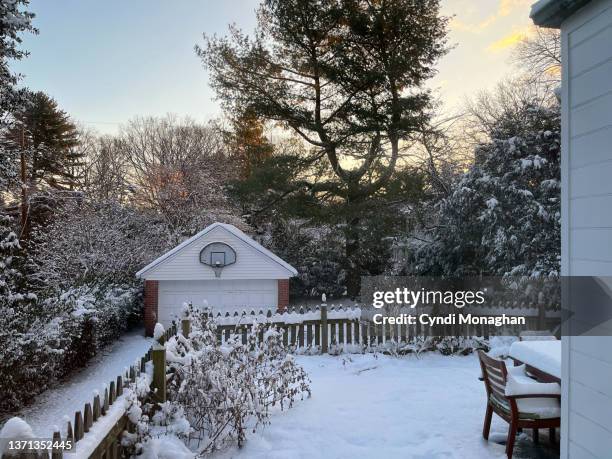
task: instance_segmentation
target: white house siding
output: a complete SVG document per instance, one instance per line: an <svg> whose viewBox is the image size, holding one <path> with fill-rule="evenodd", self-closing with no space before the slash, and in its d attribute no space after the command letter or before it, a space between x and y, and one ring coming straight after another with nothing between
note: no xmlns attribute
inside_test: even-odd
<svg viewBox="0 0 612 459"><path fill-rule="evenodd" d="M182 305L190 302L196 306L204 305L204 299L214 312L229 312L246 310L259 312L259 310L275 310L278 302L278 280L264 279L227 280L215 279L213 280L171 280L159 281L158 300L159 321L166 327L170 324L175 317L180 317Z"/></svg>
<svg viewBox="0 0 612 459"><path fill-rule="evenodd" d="M149 280L216 280L213 269L200 263L199 258L200 251L208 244L212 242L224 242L233 248L237 254L237 262L223 269L221 279L266 279L287 279L292 275L289 271L274 260L264 255L258 250L219 226L214 228L207 233L146 272L143 277Z"/></svg>
<svg viewBox="0 0 612 459"><path fill-rule="evenodd" d="M562 274L576 276L584 275L612 276L612 0L594 0L562 24L563 74L562 108L563 112L562 139L563 143L562 164ZM563 363L562 458L612 458L612 337L573 337L563 337Z"/></svg>

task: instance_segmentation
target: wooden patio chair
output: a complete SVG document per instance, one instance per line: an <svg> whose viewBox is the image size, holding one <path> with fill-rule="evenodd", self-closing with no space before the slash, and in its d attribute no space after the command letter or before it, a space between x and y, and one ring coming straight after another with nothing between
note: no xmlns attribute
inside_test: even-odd
<svg viewBox="0 0 612 459"><path fill-rule="evenodd" d="M544 417L534 413L519 411L517 404L517 399L543 399L550 398L560 400L560 394L536 394L507 396L505 390L508 376L508 372L504 361L498 360L489 356L483 351L479 349L478 353L487 395L487 404L483 430L483 437L488 440L493 411L510 425L506 445L506 455L510 459L512 455L517 432L525 428L534 429L534 442L538 437L538 429L549 428L552 442L555 438L555 429L560 427L560 417Z"/></svg>

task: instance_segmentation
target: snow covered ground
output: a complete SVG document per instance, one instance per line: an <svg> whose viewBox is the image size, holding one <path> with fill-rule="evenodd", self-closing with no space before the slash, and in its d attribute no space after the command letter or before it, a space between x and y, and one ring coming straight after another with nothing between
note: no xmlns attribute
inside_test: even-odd
<svg viewBox="0 0 612 459"><path fill-rule="evenodd" d="M507 434L507 424L494 415L489 443L484 441L481 434L485 408L485 392L483 384L478 378L480 371L477 356L459 357L447 357L432 353L417 358L412 356L396 358L369 355L331 356L297 356L298 361L308 372L312 380L313 395L311 399L296 403L294 408L272 416L270 425L261 431L250 435L244 448L221 452L214 459L245 458L364 458L396 457L418 459L453 458L470 459L505 457L503 443ZM554 451L534 450L529 439L517 442L515 457L534 458L551 458L559 455Z"/></svg>
<svg viewBox="0 0 612 459"><path fill-rule="evenodd" d="M144 355L152 344L152 339L144 337L144 330L138 330L124 335L117 341L105 349L92 360L86 368L71 376L67 380L62 382L55 388L48 390L37 397L32 404L17 415L28 423L37 437L51 438L54 426L60 426L63 433L66 427L63 420L67 415L73 422L75 410L82 410L85 403L93 401L93 390L103 393L105 385L124 372L125 368L130 366Z"/></svg>
<svg viewBox="0 0 612 459"><path fill-rule="evenodd" d="M457 458L484 459L505 457L503 443L507 433L507 424L494 416L489 443L484 441L481 435L485 406L485 393L476 356L448 357L433 352L418 356L396 358L380 355L296 356L297 361L306 369L312 381L312 398L297 402L291 410L273 414L270 425L255 433L250 433L245 446L240 450L234 448L214 455L213 459L237 459L364 458L398 457L416 459ZM74 417L74 411L92 398L92 390L103 389L104 382L113 379L147 351L152 342L139 331L126 335L102 353L84 370L74 375L60 387L41 394L33 404L18 415L30 424L36 436L50 437L54 425L62 424L65 416ZM515 458L558 458L558 450L534 447L530 439L522 434L515 447ZM166 445L163 449L170 455L161 457L175 457Z"/></svg>

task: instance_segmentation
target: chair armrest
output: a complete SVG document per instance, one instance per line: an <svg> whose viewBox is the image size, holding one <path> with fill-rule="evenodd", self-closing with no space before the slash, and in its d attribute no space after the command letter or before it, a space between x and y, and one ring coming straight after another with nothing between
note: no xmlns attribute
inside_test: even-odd
<svg viewBox="0 0 612 459"><path fill-rule="evenodd" d="M506 396L507 399L520 399L539 398L552 398L560 400L562 395L558 394L525 394L523 395Z"/></svg>

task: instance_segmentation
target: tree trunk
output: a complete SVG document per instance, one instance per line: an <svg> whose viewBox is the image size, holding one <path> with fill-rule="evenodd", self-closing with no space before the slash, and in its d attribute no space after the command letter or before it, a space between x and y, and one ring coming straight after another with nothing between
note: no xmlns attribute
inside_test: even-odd
<svg viewBox="0 0 612 459"><path fill-rule="evenodd" d="M360 246L359 228L360 222L360 218L356 216L348 219L345 234L345 260L346 284L347 294L349 298L354 299L360 294L361 270L358 257Z"/></svg>

